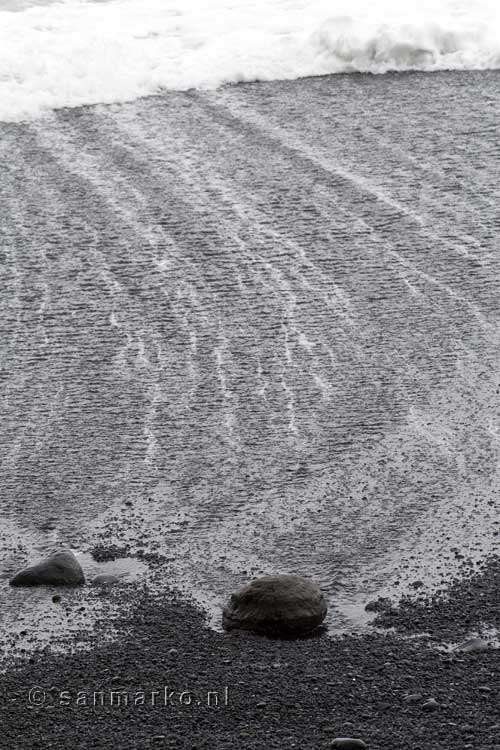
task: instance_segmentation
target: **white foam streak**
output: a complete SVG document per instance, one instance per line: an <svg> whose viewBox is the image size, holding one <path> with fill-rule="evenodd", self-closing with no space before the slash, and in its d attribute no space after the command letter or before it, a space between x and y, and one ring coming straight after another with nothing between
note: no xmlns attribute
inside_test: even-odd
<svg viewBox="0 0 500 750"><path fill-rule="evenodd" d="M18 12L0 11L0 119L9 121L32 117L48 109L85 104L119 102L155 93L165 88L183 90L195 87L214 87L226 82L296 78L311 75L356 71L381 73L389 70L487 68L500 67L500 12L491 0L440 0L428 5L407 0L273 0L130 0L101 3L68 0L43 7L37 6Z"/></svg>

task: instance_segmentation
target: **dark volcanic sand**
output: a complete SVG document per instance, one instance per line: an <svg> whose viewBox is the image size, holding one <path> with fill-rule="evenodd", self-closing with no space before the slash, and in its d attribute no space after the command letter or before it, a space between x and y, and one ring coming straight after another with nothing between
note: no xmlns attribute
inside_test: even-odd
<svg viewBox="0 0 500 750"><path fill-rule="evenodd" d="M479 573L452 586L448 597L437 602L406 603L400 613L391 615L391 622L422 637L404 638L396 632L346 636L333 639L324 636L293 641L271 640L241 633L221 634L206 628L198 611L166 594L156 596L137 588L130 618L117 625L122 634L113 644L62 657L39 654L1 678L0 728L3 748L25 748L142 750L165 747L188 748L277 748L285 747L310 749L328 747L335 736L362 737L372 750L454 750L460 748L491 750L500 748L499 730L500 650L492 649L478 653L450 653L436 649L442 638L459 641L471 630L499 626L498 587L500 579L500 561L494 558ZM36 685L46 690L69 691L68 704L37 708L28 708L29 689ZM189 690L194 703L209 690L218 691L222 703L217 707L178 705L180 692ZM149 706L109 706L109 692L125 690L132 705L140 689L146 694ZM105 706L75 706L79 690L88 695L105 690ZM127 586L102 595L130 598L134 588ZM174 692L173 704L163 705L163 686ZM422 707L428 698L434 698L440 706L429 712ZM151 706L151 691L162 691L155 706ZM405 702L405 695L421 694L415 701ZM226 706L223 700L224 688L228 688Z"/></svg>

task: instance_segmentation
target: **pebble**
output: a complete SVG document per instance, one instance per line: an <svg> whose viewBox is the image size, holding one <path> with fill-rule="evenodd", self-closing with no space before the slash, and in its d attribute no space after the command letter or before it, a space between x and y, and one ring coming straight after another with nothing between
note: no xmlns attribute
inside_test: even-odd
<svg viewBox="0 0 500 750"><path fill-rule="evenodd" d="M367 746L363 740L355 738L336 738L331 742L331 747L340 750L366 750Z"/></svg>
<svg viewBox="0 0 500 750"><path fill-rule="evenodd" d="M433 698L429 698L422 706L422 708L427 711L430 711L435 710L439 708L439 703Z"/></svg>
<svg viewBox="0 0 500 750"><path fill-rule="evenodd" d="M408 694L403 697L404 702L409 703L415 703L421 701L423 697L421 693L417 693L415 694Z"/></svg>

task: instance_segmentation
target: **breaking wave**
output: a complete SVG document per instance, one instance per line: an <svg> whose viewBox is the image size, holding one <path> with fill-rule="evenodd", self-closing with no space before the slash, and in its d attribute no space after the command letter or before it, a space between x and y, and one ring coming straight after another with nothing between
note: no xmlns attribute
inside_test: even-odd
<svg viewBox="0 0 500 750"><path fill-rule="evenodd" d="M500 7L491 0L438 0L416 4L413 0L259 0L116 0L107 3L78 0L26 7L26 0L10 0L9 10L0 10L0 120L12 121L30 118L53 108L124 101L170 89L184 90L195 87L213 87L230 82L283 79L346 72L384 73L390 71L484 69L500 67Z"/></svg>

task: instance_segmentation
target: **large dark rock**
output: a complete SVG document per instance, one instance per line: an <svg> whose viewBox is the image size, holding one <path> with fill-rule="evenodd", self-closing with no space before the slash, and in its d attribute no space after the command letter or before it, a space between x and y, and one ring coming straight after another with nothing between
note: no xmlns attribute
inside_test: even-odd
<svg viewBox="0 0 500 750"><path fill-rule="evenodd" d="M316 584L300 577L289 575L266 576L253 580L231 596L229 601L223 612L223 624L226 630L238 628L273 636L296 637L312 631L322 623L327 613L327 607L323 594Z"/></svg>
<svg viewBox="0 0 500 750"><path fill-rule="evenodd" d="M366 750L367 746L363 740L355 738L337 738L332 741L331 747L340 750Z"/></svg>
<svg viewBox="0 0 500 750"><path fill-rule="evenodd" d="M10 585L18 587L26 586L49 585L57 585L74 586L86 583L81 566L71 551L61 551L54 554L36 565L28 567L21 571L10 581Z"/></svg>

